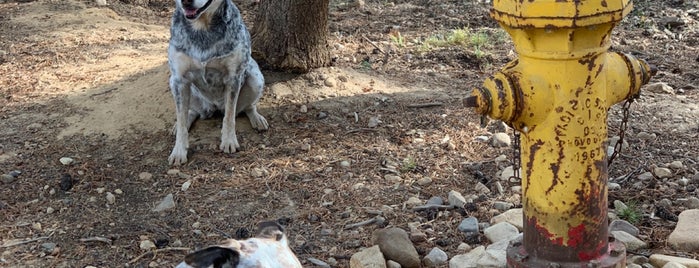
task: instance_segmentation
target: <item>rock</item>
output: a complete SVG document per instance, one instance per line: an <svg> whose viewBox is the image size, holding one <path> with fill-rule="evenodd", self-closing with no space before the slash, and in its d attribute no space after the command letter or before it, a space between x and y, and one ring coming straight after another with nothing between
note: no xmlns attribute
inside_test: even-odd
<svg viewBox="0 0 699 268"><path fill-rule="evenodd" d="M493 208L497 209L499 211L506 211L513 207L513 204L509 202L497 201L496 200L493 204Z"/></svg>
<svg viewBox="0 0 699 268"><path fill-rule="evenodd" d="M468 217L464 219L463 219L457 228L458 230L467 234L470 233L478 233L479 229L478 224L478 219L474 217Z"/></svg>
<svg viewBox="0 0 699 268"><path fill-rule="evenodd" d="M57 245L56 244L51 242L46 242L48 243L42 243L41 246L42 250L47 253L50 254L52 254L56 248Z"/></svg>
<svg viewBox="0 0 699 268"><path fill-rule="evenodd" d="M60 183L59 184L59 188L63 191L68 191L72 189L73 185L73 181L72 177L68 174L63 174L61 177Z"/></svg>
<svg viewBox="0 0 699 268"><path fill-rule="evenodd" d="M609 232L616 231L622 231L627 233L635 237L639 235L639 229L625 220L614 220L610 223L609 228Z"/></svg>
<svg viewBox="0 0 699 268"><path fill-rule="evenodd" d="M407 233L407 232L399 228L389 228L387 229L382 229L374 232L374 244L379 245L381 251L386 259L393 260L399 263L402 267L411 268L416 268L420 267L420 258L415 248L411 242Z"/></svg>
<svg viewBox="0 0 699 268"><path fill-rule="evenodd" d="M627 208L629 207L620 200L615 200L614 202L613 200L614 207L616 212L618 213L620 212L629 209Z"/></svg>
<svg viewBox="0 0 699 268"><path fill-rule="evenodd" d="M444 264L448 261L448 255L442 250L440 248L434 247L423 259L423 260L424 267L438 267Z"/></svg>
<svg viewBox="0 0 699 268"><path fill-rule="evenodd" d="M492 224L496 224L502 222L507 222L516 227L519 231L523 231L523 212L522 208L517 208L515 209L511 209L503 213L498 215L491 218L491 222Z"/></svg>
<svg viewBox="0 0 699 268"><path fill-rule="evenodd" d="M60 163L66 166L69 165L73 164L74 163L74 159L73 159L69 157L61 157L59 160Z"/></svg>
<svg viewBox="0 0 699 268"><path fill-rule="evenodd" d="M640 180L643 181L649 180L654 178L654 177L653 173L649 172L645 172L641 174L636 177Z"/></svg>
<svg viewBox="0 0 699 268"><path fill-rule="evenodd" d="M180 170L178 169L170 169L165 173L168 175L173 176L177 176L180 172Z"/></svg>
<svg viewBox="0 0 699 268"><path fill-rule="evenodd" d="M408 198L408 199L405 203L406 205L411 207L413 206L417 206L422 204L424 202L417 197L412 196Z"/></svg>
<svg viewBox="0 0 699 268"><path fill-rule="evenodd" d="M507 147L511 145L511 141L510 137L507 133L503 133L501 132L499 133L495 133L491 138L491 145L494 147Z"/></svg>
<svg viewBox="0 0 699 268"><path fill-rule="evenodd" d="M308 107L305 105L301 105L299 109L299 112L302 113L307 113L308 111Z"/></svg>
<svg viewBox="0 0 699 268"><path fill-rule="evenodd" d="M687 258L677 257L660 254L652 254L649 259L649 263L656 267L662 267L669 262L673 262L678 263L685 266L689 268L699 268L699 260L696 260Z"/></svg>
<svg viewBox="0 0 699 268"><path fill-rule="evenodd" d="M190 187L192 183L191 179L186 181L181 185L181 191L187 191Z"/></svg>
<svg viewBox="0 0 699 268"><path fill-rule="evenodd" d="M484 235L493 243L503 240L508 240L515 237L519 233L518 229L514 226L506 222L501 222L496 224L489 227L483 231Z"/></svg>
<svg viewBox="0 0 699 268"><path fill-rule="evenodd" d="M419 230L415 229L417 230L411 230L410 235L410 240L417 243L427 241L427 235L423 232Z"/></svg>
<svg viewBox="0 0 699 268"><path fill-rule="evenodd" d="M480 246L473 249L467 253L454 256L449 262L449 268L476 268L478 260L485 254L485 246Z"/></svg>
<svg viewBox="0 0 699 268"><path fill-rule="evenodd" d="M351 164L350 162L346 160L342 160L340 163L340 167L344 168L348 168L352 165Z"/></svg>
<svg viewBox="0 0 699 268"><path fill-rule="evenodd" d="M151 250L156 248L155 243L150 240L142 240L139 245L140 249L146 251Z"/></svg>
<svg viewBox="0 0 699 268"><path fill-rule="evenodd" d="M684 177L680 178L677 182L680 186L687 186L689 183L689 179L688 179Z"/></svg>
<svg viewBox="0 0 699 268"><path fill-rule="evenodd" d="M475 185L474 190L481 194L488 194L491 192L489 188L487 186L480 182L479 182Z"/></svg>
<svg viewBox="0 0 699 268"><path fill-rule="evenodd" d="M106 0L95 0L96 5L99 6L106 6L107 4Z"/></svg>
<svg viewBox="0 0 699 268"><path fill-rule="evenodd" d="M657 167L653 169L653 174L657 177L661 179L664 178L669 178L673 176L672 170L671 170L667 168Z"/></svg>
<svg viewBox="0 0 699 268"><path fill-rule="evenodd" d="M499 268L507 266L507 262L506 253L505 249L499 250L493 250L487 249L484 255L478 260L477 267L480 268ZM505 242L505 248L506 248L507 244Z"/></svg>
<svg viewBox="0 0 699 268"><path fill-rule="evenodd" d="M326 78L324 82L324 85L327 87L333 87L337 84L336 83L335 79L331 78Z"/></svg>
<svg viewBox="0 0 699 268"><path fill-rule="evenodd" d="M675 170L683 170L684 168L684 166L682 162L680 161L674 161L669 164L668 165L669 168Z"/></svg>
<svg viewBox="0 0 699 268"><path fill-rule="evenodd" d="M441 197L437 196L433 196L425 203L428 205L443 205L444 203L443 199Z"/></svg>
<svg viewBox="0 0 699 268"><path fill-rule="evenodd" d="M658 83L647 84L645 89L644 91L656 93L674 94L674 89L670 86L667 84L663 82L656 82Z"/></svg>
<svg viewBox="0 0 699 268"><path fill-rule="evenodd" d="M463 208L464 207L466 203L466 199L464 198L462 194L456 191L453 190L448 193L448 199L449 205L451 205L455 207Z"/></svg>
<svg viewBox="0 0 699 268"><path fill-rule="evenodd" d="M669 245L676 250L681 251L691 252L699 250L699 223L699 209L689 209L691 210L686 210L680 213L677 224L672 232L667 239Z"/></svg>
<svg viewBox="0 0 699 268"><path fill-rule="evenodd" d="M646 257L642 255L633 255L627 257L627 264L630 263L632 263L640 265L646 263L650 262L649 261L648 257Z"/></svg>
<svg viewBox="0 0 699 268"><path fill-rule="evenodd" d="M610 191L614 191L619 190L621 189L621 185L617 183L609 182L608 184L608 188Z"/></svg>
<svg viewBox="0 0 699 268"><path fill-rule="evenodd" d="M699 198L695 197L689 197L683 203L683 205L689 209L699 209Z"/></svg>
<svg viewBox="0 0 699 268"><path fill-rule="evenodd" d="M142 172L140 173L139 174L139 179L142 180L148 180L152 179L153 175L150 173L146 172Z"/></svg>
<svg viewBox="0 0 699 268"><path fill-rule="evenodd" d="M642 131L637 134L637 137L638 139L647 141L654 140L658 137L657 136L655 133L651 133L645 132Z"/></svg>
<svg viewBox="0 0 699 268"><path fill-rule="evenodd" d="M432 183L432 179L428 177L424 177L419 179L415 182L420 186L426 186L431 184Z"/></svg>
<svg viewBox="0 0 699 268"><path fill-rule="evenodd" d="M46 212L48 214L52 214L55 210L55 209L51 207L47 207Z"/></svg>
<svg viewBox="0 0 699 268"><path fill-rule="evenodd" d="M382 122L378 116L372 116L371 118L370 116L367 126L370 128L374 128L378 126Z"/></svg>
<svg viewBox="0 0 699 268"><path fill-rule="evenodd" d="M155 212L159 212L171 209L175 207L175 204L173 194L169 193L152 211Z"/></svg>
<svg viewBox="0 0 699 268"><path fill-rule="evenodd" d="M328 117L328 114L326 112L320 111L316 116L316 118L320 120L324 119Z"/></svg>
<svg viewBox="0 0 699 268"><path fill-rule="evenodd" d="M664 208L672 208L673 204L672 201L666 198L663 198L657 202L657 205Z"/></svg>
<svg viewBox="0 0 699 268"><path fill-rule="evenodd" d="M460 243L457 248L458 251L460 252L464 252L464 253L468 252L472 250L472 248L469 244L465 243Z"/></svg>
<svg viewBox="0 0 699 268"><path fill-rule="evenodd" d="M615 237L615 239L625 244L628 251L636 251L639 249L647 248L647 243L624 231L613 231L609 232Z"/></svg>
<svg viewBox="0 0 699 268"><path fill-rule="evenodd" d="M378 245L375 246L365 249L357 253L353 254L350 260L350 268L386 268L386 262L382 253Z"/></svg>
<svg viewBox="0 0 699 268"><path fill-rule="evenodd" d="M627 263L626 268L644 268L644 267L638 264L632 263Z"/></svg>
<svg viewBox="0 0 699 268"><path fill-rule="evenodd" d="M331 266L327 263L318 259L314 258L310 257L312 258L307 258L308 261L314 265L320 267L326 268L330 268Z"/></svg>
<svg viewBox="0 0 699 268"><path fill-rule="evenodd" d="M404 180L399 176L390 174L388 174L384 176L384 178L385 180L391 183L400 183Z"/></svg>
<svg viewBox="0 0 699 268"><path fill-rule="evenodd" d="M402 266L398 263L394 261L390 260L389 259L386 263L386 267L389 268L402 268Z"/></svg>
<svg viewBox="0 0 699 268"><path fill-rule="evenodd" d="M0 179L1 179L3 183L9 184L15 181L16 179L17 178L8 174L3 174Z"/></svg>
<svg viewBox="0 0 699 268"><path fill-rule="evenodd" d="M669 262L662 266L662 268L687 268L686 266L675 262Z"/></svg>
<svg viewBox="0 0 699 268"><path fill-rule="evenodd" d="M108 204L114 204L116 200L115 201L115 196L111 192L107 192L106 195L106 199Z"/></svg>

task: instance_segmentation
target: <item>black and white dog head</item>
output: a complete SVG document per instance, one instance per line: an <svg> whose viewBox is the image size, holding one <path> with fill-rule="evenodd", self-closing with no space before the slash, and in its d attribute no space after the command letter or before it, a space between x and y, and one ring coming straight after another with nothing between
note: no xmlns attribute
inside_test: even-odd
<svg viewBox="0 0 699 268"><path fill-rule="evenodd" d="M227 1L225 0L176 0L176 7L182 11L187 19L191 20L195 20L199 18L203 13L213 12L217 10L222 1Z"/></svg>
<svg viewBox="0 0 699 268"><path fill-rule="evenodd" d="M275 222L264 222L259 225L260 233L257 237L241 241L231 239L227 241L222 245L210 247L189 254L185 257L185 261L179 264L176 268L300 268L302 267L297 258L288 245L288 241L283 232L282 227Z"/></svg>

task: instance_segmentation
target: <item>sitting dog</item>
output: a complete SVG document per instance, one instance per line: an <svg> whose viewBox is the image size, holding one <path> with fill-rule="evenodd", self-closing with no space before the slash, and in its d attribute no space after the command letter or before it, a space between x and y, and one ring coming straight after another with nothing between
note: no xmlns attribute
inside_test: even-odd
<svg viewBox="0 0 699 268"><path fill-rule="evenodd" d="M221 267L240 268L298 268L302 267L299 261L289 247L287 239L283 232L282 227L275 222L264 222L260 224L260 233L257 237L241 241L235 240L228 240L225 245L211 247L188 254L185 258L185 261L179 264L176 268L206 268L210 267L217 268Z"/></svg>
<svg viewBox="0 0 699 268"><path fill-rule="evenodd" d="M176 136L175 145L169 158L169 163L175 165L183 164L187 161L188 137L189 128L196 119L211 117L215 111L223 111L224 115L223 119L220 149L227 153L235 153L240 147L236 134L236 116L244 111L251 123L252 127L258 130L268 130L268 124L265 118L257 112L257 103L263 92L264 79L256 62L251 58L250 35L242 20L240 12L231 0L176 0L176 8L172 17L171 34L168 51L168 61L171 74L169 84L176 106L176 121L173 131Z"/></svg>

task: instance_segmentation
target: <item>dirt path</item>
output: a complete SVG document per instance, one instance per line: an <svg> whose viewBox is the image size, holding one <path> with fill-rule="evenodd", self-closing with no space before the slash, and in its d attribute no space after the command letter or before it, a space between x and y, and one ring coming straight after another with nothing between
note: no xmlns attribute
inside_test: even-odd
<svg viewBox="0 0 699 268"><path fill-rule="evenodd" d="M133 260L144 252L139 246L144 239L154 241L158 247L184 247L192 249L214 243L226 237L246 237L260 220L279 219L287 224L293 248L302 258L313 257L347 266L349 256L370 243L374 225L345 231L344 226L371 218L379 211L389 225L405 228L416 221L431 239L415 244L422 255L437 244L452 256L465 237L455 228L465 215L475 216L485 223L496 213L492 208L493 201L507 201L519 205L519 194L507 187L505 194L485 194L474 187L479 181L492 188L499 172L510 163L493 160L511 153L511 148L494 148L476 138L500 131L495 123L481 129L478 116L463 106L461 100L490 73L515 57L508 39L487 16L487 5L454 1L408 1L386 2L370 1L360 9L342 1L331 1L331 30L335 66L299 76L266 72L268 86L260 108L271 124L271 130L260 134L250 129L247 119L239 117L239 131L244 151L230 156L217 151L220 118L197 122L191 134L190 163L173 171L166 160L175 139L168 134L175 115L167 84L166 47L171 6L159 2L147 8L117 3L97 8L92 1L63 0L0 1L0 89L0 174L21 173L0 183L0 267L64 267L173 266L185 252L169 251ZM647 252L671 252L663 242L674 223L650 217L658 199L697 196L698 180L678 189L671 185L683 177L691 179L699 168L699 48L697 13L691 13L692 4L657 7L641 1L638 11L620 26L614 39L614 50L631 51L657 65L662 70L651 83L667 82L672 92L647 92L631 109L629 148L610 172L612 178L681 160L685 167L669 179L634 189L635 179L609 196L624 201L635 200L647 216L640 223L644 239L653 246ZM445 197L451 189L479 197L470 211L415 213L406 204L409 198ZM488 39L482 47L427 44L427 39L447 36L452 30L468 26ZM173 194L177 207L164 213L151 210L167 194ZM668 16L680 16L685 26L664 30L657 22ZM610 115L611 134L619 127L621 111L615 106ZM241 3L247 19L254 14L254 3ZM74 160L66 166L58 160L65 156ZM30 238L36 241L10 246ZM98 237L102 242L80 240ZM655 135L646 139L642 132Z"/></svg>

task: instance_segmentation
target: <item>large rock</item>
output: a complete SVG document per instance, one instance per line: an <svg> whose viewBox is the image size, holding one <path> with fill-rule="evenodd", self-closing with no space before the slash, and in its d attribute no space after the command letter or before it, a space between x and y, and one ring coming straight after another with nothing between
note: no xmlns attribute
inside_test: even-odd
<svg viewBox="0 0 699 268"><path fill-rule="evenodd" d="M458 230L467 234L472 233L476 233L479 231L478 220L477 218L471 216L464 219L462 221L458 226L457 228Z"/></svg>
<svg viewBox="0 0 699 268"><path fill-rule="evenodd" d="M668 242L675 250L691 252L699 250L699 223L699 209L693 209L689 210L686 210L679 214L677 225L668 238Z"/></svg>
<svg viewBox="0 0 699 268"><path fill-rule="evenodd" d="M477 268L477 264L479 259L485 255L486 251L484 246L480 246L473 249L467 253L454 256L449 262L449 268Z"/></svg>
<svg viewBox="0 0 699 268"><path fill-rule="evenodd" d="M395 261L402 265L402 267L409 268L419 268L421 262L417 251L410 240L407 232L399 228L389 228L387 229L382 229L374 232L374 244L379 246L381 251L386 259Z"/></svg>
<svg viewBox="0 0 699 268"><path fill-rule="evenodd" d="M491 218L491 222L492 224L496 224L502 222L507 222L511 224L521 231L523 230L523 213L522 208L514 208L516 209L511 209L505 212Z"/></svg>
<svg viewBox="0 0 699 268"><path fill-rule="evenodd" d="M519 232L517 228L510 224L506 222L501 222L487 228L483 230L484 235L493 243L503 240L508 240L515 237Z"/></svg>
<svg viewBox="0 0 699 268"><path fill-rule="evenodd" d="M650 263L655 267L662 267L666 264L670 262L674 262L685 266L688 268L699 268L699 260L677 257L660 254L652 254L649 259Z"/></svg>
<svg viewBox="0 0 699 268"><path fill-rule="evenodd" d="M356 253L351 257L350 262L350 268L386 268L386 262L380 250L378 245L368 248Z"/></svg>
<svg viewBox="0 0 699 268"><path fill-rule="evenodd" d="M624 231L611 231L611 233L615 238L617 240L623 243L629 251L636 251L639 249L645 248L647 247L647 243Z"/></svg>
<svg viewBox="0 0 699 268"><path fill-rule="evenodd" d="M456 191L453 190L448 193L448 200L449 204L453 206L462 208L464 207L466 203L466 199L464 198L462 194Z"/></svg>
<svg viewBox="0 0 699 268"><path fill-rule="evenodd" d="M609 232L616 231L623 231L629 234L634 236L638 236L640 232L638 228L628 222L624 220L615 220L610 223L609 228Z"/></svg>
<svg viewBox="0 0 699 268"><path fill-rule="evenodd" d="M423 262L424 266L427 267L438 267L444 264L448 261L448 256L444 251L439 248L435 247L424 257Z"/></svg>

